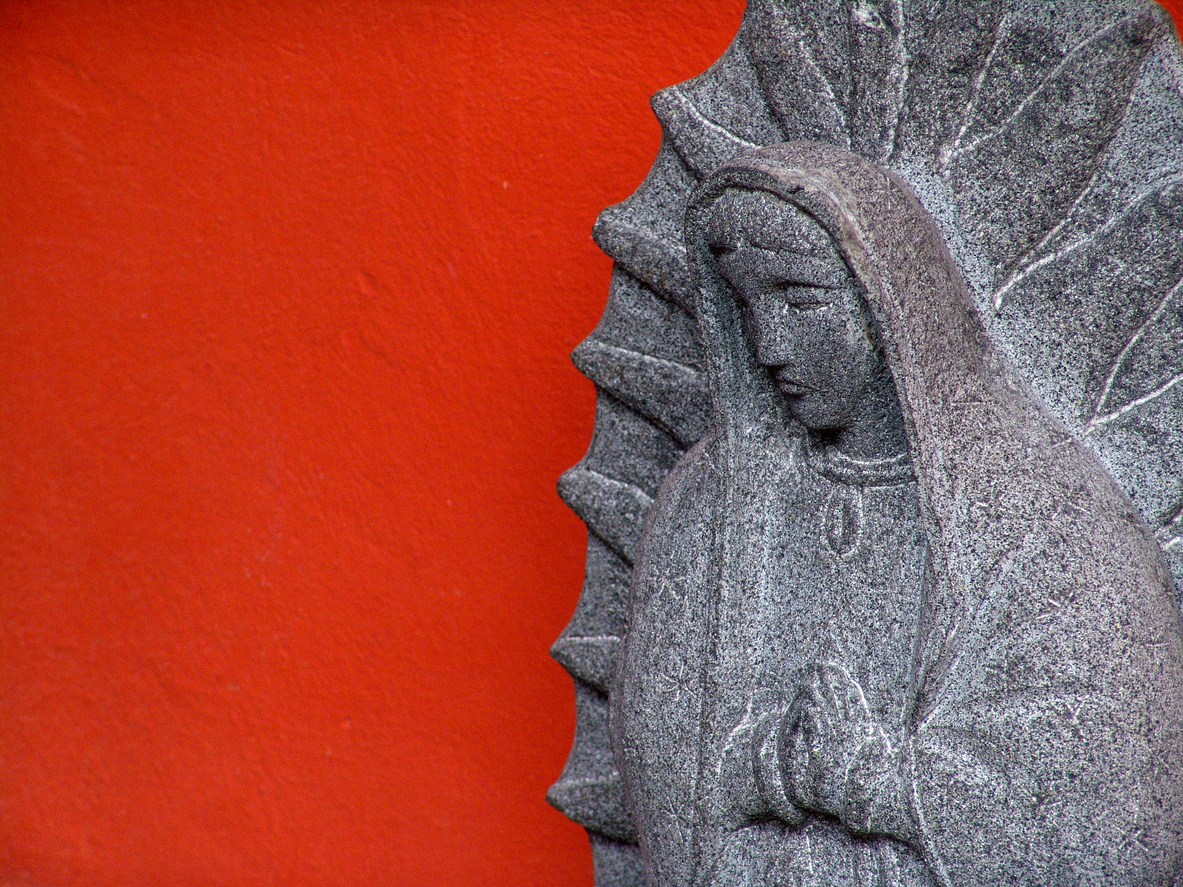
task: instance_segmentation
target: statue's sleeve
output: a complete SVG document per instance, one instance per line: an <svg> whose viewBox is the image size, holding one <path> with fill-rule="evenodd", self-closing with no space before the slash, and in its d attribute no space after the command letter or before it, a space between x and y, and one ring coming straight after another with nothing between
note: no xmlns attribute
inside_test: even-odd
<svg viewBox="0 0 1183 887"><path fill-rule="evenodd" d="M1075 587L1046 555L1039 573L1034 558L1000 579L962 629L963 635L933 685L933 695L893 755L899 768L898 785L916 843L943 887L989 884L1041 885L1175 885L1183 883L1183 793L1180 789L1183 675L1177 612L1170 586L1148 569L1143 581L1131 570L1132 587ZM879 780L893 790L893 779Z"/></svg>

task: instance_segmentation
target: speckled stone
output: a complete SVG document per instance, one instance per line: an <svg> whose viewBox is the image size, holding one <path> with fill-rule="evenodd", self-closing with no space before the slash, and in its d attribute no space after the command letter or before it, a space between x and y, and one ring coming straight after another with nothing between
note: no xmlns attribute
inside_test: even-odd
<svg viewBox="0 0 1183 887"><path fill-rule="evenodd" d="M666 137L652 172L632 198L600 215L595 238L617 262L604 319L573 357L598 388L596 431L587 456L560 481L560 493L589 525L587 580L576 614L552 652L577 680L578 726L569 763L548 798L591 833L598 887L753 885L1183 884L1183 651L1174 576L1183 573L1183 64L1172 22L1156 4L1131 0L793 3L753 0L734 44L705 75L654 96Z"/></svg>

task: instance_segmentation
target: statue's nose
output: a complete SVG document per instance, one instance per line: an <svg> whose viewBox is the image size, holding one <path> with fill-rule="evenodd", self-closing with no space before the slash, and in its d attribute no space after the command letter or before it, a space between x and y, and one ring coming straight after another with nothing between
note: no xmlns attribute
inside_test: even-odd
<svg viewBox="0 0 1183 887"><path fill-rule="evenodd" d="M756 356L759 363L774 370L791 364L792 341L785 329L778 327L761 329L756 346Z"/></svg>

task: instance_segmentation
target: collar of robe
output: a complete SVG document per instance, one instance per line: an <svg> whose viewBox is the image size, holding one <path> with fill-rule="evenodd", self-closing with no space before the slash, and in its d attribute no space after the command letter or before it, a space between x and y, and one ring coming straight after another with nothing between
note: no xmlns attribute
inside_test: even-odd
<svg viewBox="0 0 1183 887"><path fill-rule="evenodd" d="M914 480L914 473L909 451L904 451L889 457L869 460L857 459L841 452L836 446L817 442L808 433L802 436L802 449L806 462L813 470L834 482L846 485L863 487L892 485Z"/></svg>

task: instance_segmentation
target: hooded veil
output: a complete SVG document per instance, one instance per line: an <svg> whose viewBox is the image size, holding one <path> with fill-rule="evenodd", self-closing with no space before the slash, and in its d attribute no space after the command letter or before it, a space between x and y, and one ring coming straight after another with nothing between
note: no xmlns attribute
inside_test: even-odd
<svg viewBox="0 0 1183 887"><path fill-rule="evenodd" d="M729 188L767 192L801 209L828 233L857 283L876 326L896 388L909 444L925 563L922 582L898 592L916 600L897 757L903 800L920 833L906 838L934 882L950 887L991 884L1183 885L1183 648L1172 582L1157 544L1130 501L1089 450L1058 423L992 347L935 223L900 179L850 152L816 143L798 142L752 151L722 166L696 191L687 213L687 246L699 287L698 320L713 402L714 430L670 473L652 510L634 578L631 622L612 699L615 750L655 884L710 883L726 842L707 808L727 804L719 762L730 722L762 702L727 698L739 671L770 667L736 630L752 597L785 594L765 568L784 526L774 482L802 448L801 435L767 369L757 363L743 331L739 310L708 246L707 231L714 202ZM683 719L645 699L645 669L670 669L673 656L691 702ZM658 810L646 797L651 781L685 782L693 810ZM638 749L647 731L676 732L696 751L681 760ZM647 601L677 595L686 617L673 629L654 627ZM760 883L783 883L772 864ZM658 652L657 635L679 652Z"/></svg>

